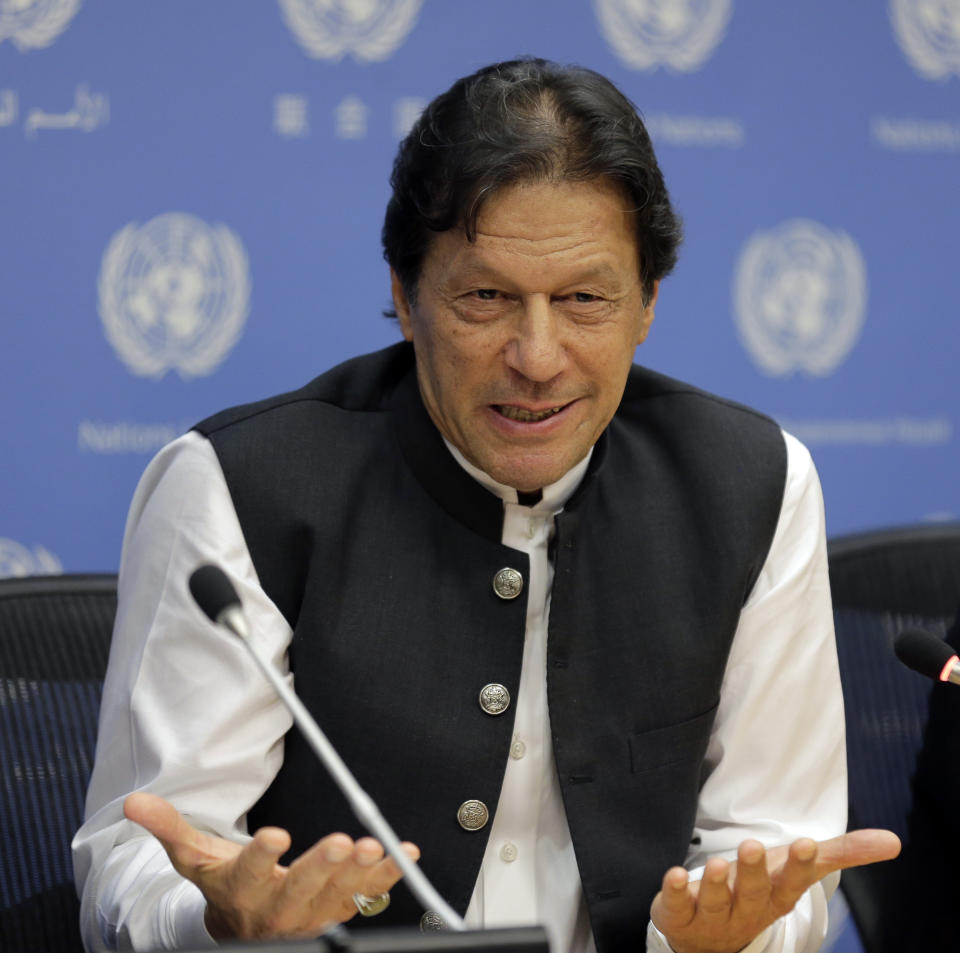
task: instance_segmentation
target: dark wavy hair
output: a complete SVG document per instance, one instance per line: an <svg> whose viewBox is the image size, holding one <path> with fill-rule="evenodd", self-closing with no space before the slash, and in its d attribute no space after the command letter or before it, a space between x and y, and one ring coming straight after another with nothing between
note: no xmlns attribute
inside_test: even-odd
<svg viewBox="0 0 960 953"><path fill-rule="evenodd" d="M488 66L462 79L428 105L398 149L390 182L393 190L381 232L384 255L412 302L416 299L417 283L433 234L461 226L470 242L475 240L477 216L485 200L500 187L526 181L586 181L604 178L622 186L633 206L644 296L648 300L655 282L669 273L675 264L683 227L671 204L648 133L634 105L606 77L586 68L559 65L543 59L525 58Z"/></svg>

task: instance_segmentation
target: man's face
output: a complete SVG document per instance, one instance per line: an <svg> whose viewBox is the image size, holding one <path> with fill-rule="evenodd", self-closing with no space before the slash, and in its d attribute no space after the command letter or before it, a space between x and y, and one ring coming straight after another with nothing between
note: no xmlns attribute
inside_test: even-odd
<svg viewBox="0 0 960 953"><path fill-rule="evenodd" d="M420 391L426 408L438 429L468 460L498 481L522 491L532 491L554 482L584 457L609 422L620 402L636 345L644 340L653 319L656 294L644 305L632 213L623 194L604 180L581 183L528 183L502 188L486 201L478 217L476 242L470 244L459 227L437 235L424 260L415 305L408 300L395 274L393 278L394 300L404 337L414 343Z"/></svg>

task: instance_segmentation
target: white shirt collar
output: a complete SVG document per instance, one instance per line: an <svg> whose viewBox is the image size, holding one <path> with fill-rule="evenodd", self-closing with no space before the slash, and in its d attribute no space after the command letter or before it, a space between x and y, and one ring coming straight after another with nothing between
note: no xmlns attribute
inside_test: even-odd
<svg viewBox="0 0 960 953"><path fill-rule="evenodd" d="M542 488L542 499L531 509L557 512L561 509L579 485L588 467L593 451L592 446L585 457L555 482ZM469 462L456 447L444 437L444 443L460 466L473 478L505 503L518 504L517 490L498 482L486 473Z"/></svg>

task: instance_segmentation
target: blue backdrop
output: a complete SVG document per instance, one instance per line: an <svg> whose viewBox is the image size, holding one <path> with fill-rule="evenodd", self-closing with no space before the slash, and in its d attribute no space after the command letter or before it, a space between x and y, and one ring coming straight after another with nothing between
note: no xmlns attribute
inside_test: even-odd
<svg viewBox="0 0 960 953"><path fill-rule="evenodd" d="M638 360L769 412L810 445L822 475L830 533L960 515L954 418L960 286L956 239L960 153L960 0L485 0L480 4L446 0L0 0L0 407L0 575L116 568L126 506L148 456L191 423L218 408L296 386L340 360L396 340L396 327L380 316L390 291L378 239L393 151L423 103L459 76L493 60L531 53L597 68L617 82L644 112L688 236L677 271L662 287L656 322Z"/></svg>
<svg viewBox="0 0 960 953"><path fill-rule="evenodd" d="M126 505L147 458L165 441L216 408L294 387L341 359L396 340L396 328L380 316L390 289L377 242L393 152L423 102L480 64L527 53L588 65L610 75L635 101L648 121L688 236L675 274L664 283L653 329L637 360L770 412L811 446L823 479L830 533L958 515L958 453L953 421L960 285L956 240L960 154L960 0L808 0L772 4L761 0L317 0L183 0L0 0L0 308L0 393L5 421L0 440L0 574L116 568Z"/></svg>

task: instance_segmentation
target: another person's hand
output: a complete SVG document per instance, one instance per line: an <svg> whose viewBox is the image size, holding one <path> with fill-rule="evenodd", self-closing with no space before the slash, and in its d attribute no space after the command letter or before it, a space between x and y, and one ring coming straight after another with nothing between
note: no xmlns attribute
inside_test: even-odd
<svg viewBox="0 0 960 953"><path fill-rule="evenodd" d="M319 935L333 923L346 921L358 912L352 897L356 892L372 897L390 889L402 874L377 840L368 837L355 841L343 833L331 834L318 842L285 868L277 862L290 846L289 833L273 826L258 830L249 844L242 845L195 830L167 801L146 793L136 793L125 799L125 816L145 828L160 841L176 870L200 889L207 901L205 925L215 939L311 938ZM420 851L410 843L403 845L411 859L418 860Z"/></svg>
<svg viewBox="0 0 960 953"><path fill-rule="evenodd" d="M690 882L686 869L672 867L664 876L661 889L651 906L651 919L677 953L737 953L777 919L790 911L808 888L833 871L894 858L900 851L900 841L892 832L881 830L860 830L820 842L809 839L800 839L789 845L766 849L757 840L746 840L740 846L736 863L713 857L707 863L701 881Z"/></svg>

